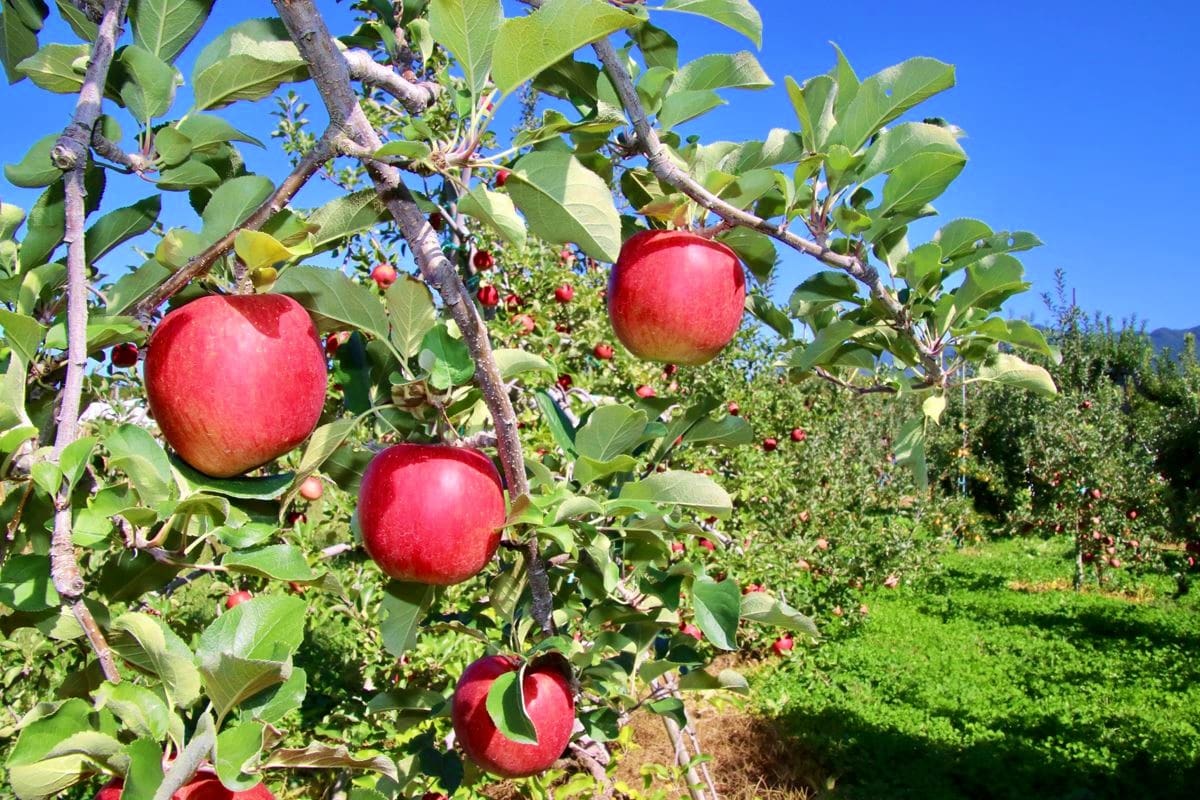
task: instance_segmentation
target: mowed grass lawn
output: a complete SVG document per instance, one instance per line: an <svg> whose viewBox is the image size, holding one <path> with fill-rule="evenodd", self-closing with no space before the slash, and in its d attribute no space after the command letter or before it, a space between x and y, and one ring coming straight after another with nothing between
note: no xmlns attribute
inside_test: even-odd
<svg viewBox="0 0 1200 800"><path fill-rule="evenodd" d="M1200 798L1200 588L1178 601L1171 599L1172 583L1163 579L1140 584L1138 601L1114 594L1076 593L1069 589L1070 561L1064 542L1023 539L996 542L944 556L940 573L918 585L880 591L870 599L870 622L864 628L756 676L761 709L796 741L795 751L819 796L860 800L971 798L1073 798Z"/></svg>

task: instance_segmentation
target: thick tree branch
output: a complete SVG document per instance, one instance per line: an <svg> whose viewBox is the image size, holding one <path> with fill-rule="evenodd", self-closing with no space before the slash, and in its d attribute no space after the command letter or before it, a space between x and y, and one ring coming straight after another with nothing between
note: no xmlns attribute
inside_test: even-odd
<svg viewBox="0 0 1200 800"><path fill-rule="evenodd" d="M394 167L367 159L364 164L379 194L411 248L423 278L438 292L461 333L476 366L475 378L491 414L498 441L498 450L510 497L515 500L529 491L515 413L494 357L486 327L453 264L443 254L437 236ZM272 0L305 61L328 112L331 126L342 130L353 145L374 152L383 144L367 119L352 86L349 65L335 45L322 16L310 0ZM545 631L552 631L552 603L544 564L539 556L536 537L530 536L526 546L535 619Z"/></svg>
<svg viewBox="0 0 1200 800"><path fill-rule="evenodd" d="M294 196L323 165L337 154L336 140L342 132L335 126L331 126L270 196L239 226L230 231L186 264L135 306L134 315L145 319L162 303L186 287L192 280L207 273L216 261L233 247L237 234L241 230L257 230L273 216L283 210Z"/></svg>
<svg viewBox="0 0 1200 800"><path fill-rule="evenodd" d="M68 361L61 397L53 455L58 460L64 449L78 438L81 397L87 358L88 284L84 234L86 212L84 174L94 126L100 114L102 93L117 40L121 35L127 0L107 0L77 102L74 117L52 150L53 161L65 171L65 238L68 244L67 267L67 303ZM50 551L52 581L61 598L69 605L97 656L105 679L114 682L120 681L113 654L103 634L83 600L84 584L72 542L72 513L69 487L64 483L55 501L55 519Z"/></svg>
<svg viewBox="0 0 1200 800"><path fill-rule="evenodd" d="M397 99L410 114L419 114L434 103L441 86L430 82L414 82L406 79L387 66L376 62L366 50L349 50L343 52L351 78L376 87Z"/></svg>

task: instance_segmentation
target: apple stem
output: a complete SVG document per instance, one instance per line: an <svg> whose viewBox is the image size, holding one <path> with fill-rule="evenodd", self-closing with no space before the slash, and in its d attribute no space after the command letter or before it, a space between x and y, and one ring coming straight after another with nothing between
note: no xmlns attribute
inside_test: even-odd
<svg viewBox="0 0 1200 800"><path fill-rule="evenodd" d="M529 491L515 411L493 355L487 329L456 268L442 253L440 241L395 167L372 159L362 161L379 195L411 248L423 279L438 292L457 325L475 365L475 377L493 420L499 455L510 499L514 501ZM355 153L365 149L373 153L383 146L379 136L363 111L353 87L350 67L329 33L323 17L311 0L273 0L274 5L306 63L331 120L329 126L354 146ZM528 560L534 619L545 632L553 634L552 605L544 564L539 555L536 537L530 535L524 546Z"/></svg>
<svg viewBox="0 0 1200 800"><path fill-rule="evenodd" d="M52 457L59 461L65 448L78 439L80 406L87 358L88 286L84 229L86 216L84 175L95 126L101 111L102 93L117 42L122 32L127 0L106 0L95 41L72 119L52 149L52 161L64 171L65 219L64 239L68 242L67 269L67 311L68 357ZM55 499L54 527L50 550L52 583L64 602L69 605L98 659L102 672L107 680L117 684L121 680L111 648L83 599L85 586L72 541L72 512L69 486L64 479Z"/></svg>

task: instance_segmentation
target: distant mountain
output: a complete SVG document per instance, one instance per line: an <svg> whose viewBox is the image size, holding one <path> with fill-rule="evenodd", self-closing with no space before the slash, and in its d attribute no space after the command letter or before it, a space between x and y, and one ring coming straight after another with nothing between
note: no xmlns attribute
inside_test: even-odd
<svg viewBox="0 0 1200 800"><path fill-rule="evenodd" d="M1183 350L1185 336L1190 333L1200 341L1200 325L1189 329L1179 329L1159 328L1148 333L1156 351L1166 348L1175 355Z"/></svg>

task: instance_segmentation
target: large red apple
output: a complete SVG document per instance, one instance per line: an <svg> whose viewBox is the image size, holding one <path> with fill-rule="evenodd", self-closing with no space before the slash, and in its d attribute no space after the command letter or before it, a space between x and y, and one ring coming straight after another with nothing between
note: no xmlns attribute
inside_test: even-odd
<svg viewBox="0 0 1200 800"><path fill-rule="evenodd" d="M224 787L215 774L208 770L200 770L191 781L172 794L172 800L276 800L265 784L259 784L247 790L239 791L232 791ZM119 778L111 781L102 788L95 797L95 800L121 800L124 782Z"/></svg>
<svg viewBox="0 0 1200 800"><path fill-rule="evenodd" d="M469 665L459 680L452 701L452 721L457 738L468 757L485 770L501 777L514 778L535 775L548 769L562 754L569 742L575 721L574 698L565 676L551 664L527 668L522 686L527 714L536 732L537 745L515 742L499 731L488 713L486 702L489 690L499 676L519 669L519 664L513 658L497 655L482 658Z"/></svg>
<svg viewBox="0 0 1200 800"><path fill-rule="evenodd" d="M694 365L710 361L730 342L737 330L744 312L745 282L743 267L731 248L687 231L643 231L626 241L612 270L607 292L609 317L618 338L631 352L643 359Z"/></svg>
<svg viewBox="0 0 1200 800"><path fill-rule="evenodd" d="M271 461L300 445L316 427L324 403L327 379L326 357L309 314L292 298L278 294L203 297L167 314L151 336L144 369L149 405L166 441L193 467L216 478L232 477Z"/></svg>
<svg viewBox="0 0 1200 800"><path fill-rule="evenodd" d="M491 460L477 449L436 445L398 444L376 455L365 471L360 487L357 511L365 548L371 557L388 576L401 580L441 585L457 584L479 573L492 558L498 546L505 517L505 505L500 477Z"/></svg>

